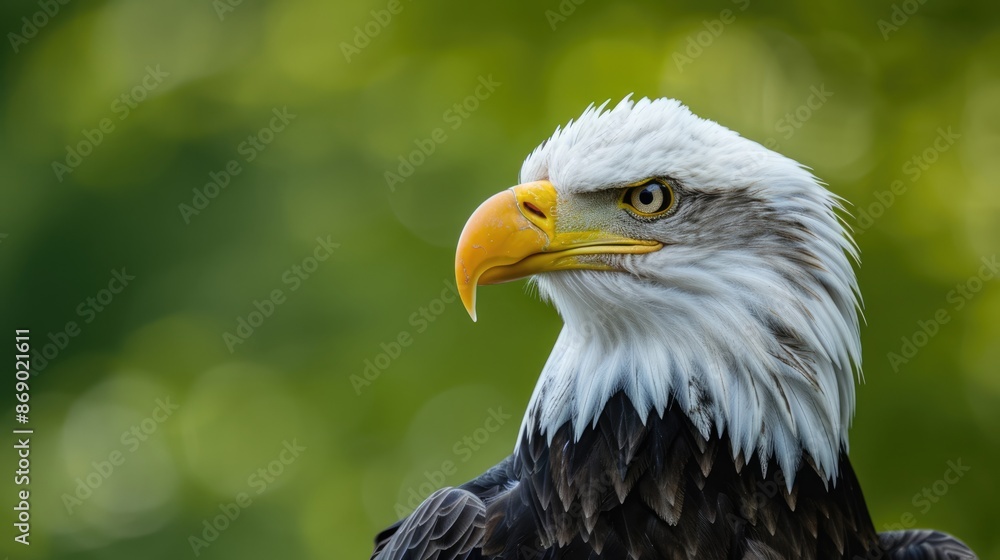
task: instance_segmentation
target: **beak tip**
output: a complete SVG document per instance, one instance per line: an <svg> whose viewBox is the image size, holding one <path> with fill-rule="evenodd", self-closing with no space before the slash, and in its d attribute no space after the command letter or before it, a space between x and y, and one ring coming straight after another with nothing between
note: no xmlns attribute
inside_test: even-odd
<svg viewBox="0 0 1000 560"><path fill-rule="evenodd" d="M473 322L477 322L477 314L474 299L463 302L470 317Z"/></svg>
<svg viewBox="0 0 1000 560"><path fill-rule="evenodd" d="M461 301L463 305L473 322L477 322L476 303L476 285L475 280L471 282L461 274L457 274L457 279L458 289Z"/></svg>

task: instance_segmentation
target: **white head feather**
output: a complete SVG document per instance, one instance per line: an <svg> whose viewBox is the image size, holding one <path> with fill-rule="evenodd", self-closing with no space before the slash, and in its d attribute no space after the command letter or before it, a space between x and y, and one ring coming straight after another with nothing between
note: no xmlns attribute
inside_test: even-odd
<svg viewBox="0 0 1000 560"><path fill-rule="evenodd" d="M607 256L621 272L575 270L539 275L534 279L543 297L553 302L566 323L543 370L522 424L522 438L537 432L549 438L566 422L571 422L578 436L596 421L609 397L623 389L644 419L651 410L661 415L672 398L705 437L726 432L732 441L732 454L748 458L758 451L764 469L772 456L787 477L789 488L804 451L829 480L836 476L840 451L846 448L855 401L854 378L860 371L858 284L850 261L857 258L856 247L835 213L841 202L800 165L712 121L699 118L674 99L632 101L628 97L612 109L592 106L530 154L521 168L521 182L549 179L559 194L560 208L587 194L634 183L653 177L668 178L677 188L678 212L649 226L650 237L666 243L661 250L648 254Z"/></svg>

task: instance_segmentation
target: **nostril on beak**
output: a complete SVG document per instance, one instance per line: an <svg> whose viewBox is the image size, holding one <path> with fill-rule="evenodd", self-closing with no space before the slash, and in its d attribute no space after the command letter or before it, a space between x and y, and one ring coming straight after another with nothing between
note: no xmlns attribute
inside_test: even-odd
<svg viewBox="0 0 1000 560"><path fill-rule="evenodd" d="M530 202L524 201L522 204L525 210L537 216L542 219L547 219L546 214L540 209L536 206Z"/></svg>

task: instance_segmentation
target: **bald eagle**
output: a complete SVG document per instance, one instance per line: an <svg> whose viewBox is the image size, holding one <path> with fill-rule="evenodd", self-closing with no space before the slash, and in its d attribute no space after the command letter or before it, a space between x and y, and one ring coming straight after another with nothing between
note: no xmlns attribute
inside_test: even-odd
<svg viewBox="0 0 1000 560"><path fill-rule="evenodd" d="M843 203L802 166L714 122L697 117L675 99L626 99L612 108L592 106L533 151L522 165L519 184L486 200L467 221L457 248L456 273L460 295L474 321L477 286L530 277L542 297L554 305L565 322L531 396L512 455L472 482L432 493L411 515L377 535L373 560L722 559L914 559L976 558L961 541L937 531L876 532L848 457L848 433L855 407L855 377L860 376L859 293L853 266L858 250L837 214Z"/></svg>

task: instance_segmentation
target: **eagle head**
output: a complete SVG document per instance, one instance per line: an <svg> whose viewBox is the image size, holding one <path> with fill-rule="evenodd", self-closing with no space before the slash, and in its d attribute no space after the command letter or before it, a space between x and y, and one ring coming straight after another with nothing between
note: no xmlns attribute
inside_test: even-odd
<svg viewBox="0 0 1000 560"><path fill-rule="evenodd" d="M551 435L567 422L578 435L596 422L607 399L623 390L641 416L679 406L703 436L728 434L734 457L759 456L762 470L773 457L784 473L794 473L805 456L827 480L834 480L854 409L854 377L860 373L859 298L853 264L857 250L838 215L843 205L805 167L714 122L697 117L675 99L626 99L610 109L592 106L536 148L523 163L518 185L494 195L475 211L462 232L456 256L456 273L461 297L474 320L476 286L530 277L543 297L555 306L566 323L542 372L523 421L521 439Z"/></svg>

